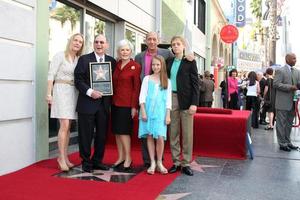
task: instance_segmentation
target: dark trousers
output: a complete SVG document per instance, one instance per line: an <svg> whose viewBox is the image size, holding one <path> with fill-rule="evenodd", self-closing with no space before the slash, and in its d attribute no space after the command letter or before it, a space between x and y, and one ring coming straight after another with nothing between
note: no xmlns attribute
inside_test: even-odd
<svg viewBox="0 0 300 200"><path fill-rule="evenodd" d="M228 107L230 109L239 110L238 103L238 95L235 91L235 93L230 94L230 99Z"/></svg>
<svg viewBox="0 0 300 200"><path fill-rule="evenodd" d="M258 101L258 97L256 96L246 96L246 110L250 110L250 111L252 110L251 116L251 120L252 126L253 128L257 128L259 127L258 122L259 105Z"/></svg>
<svg viewBox="0 0 300 200"><path fill-rule="evenodd" d="M104 155L106 138L107 134L108 120L108 115L105 110L103 105L101 105L98 111L94 114L86 114L78 113L78 126L79 144L79 148L80 156L82 159L82 165L96 165L99 163L101 163ZM91 143L94 138L94 152L91 158Z"/></svg>
<svg viewBox="0 0 300 200"><path fill-rule="evenodd" d="M212 102L204 102L204 107L212 107Z"/></svg>
<svg viewBox="0 0 300 200"><path fill-rule="evenodd" d="M265 106L263 105L260 112L260 117L259 121L261 122L265 122L266 116L266 110L267 110ZM261 102L262 101L259 101L259 105Z"/></svg>
<svg viewBox="0 0 300 200"><path fill-rule="evenodd" d="M141 144L142 152L142 156L144 164L150 164L151 162L148 150L147 143L147 138L141 138Z"/></svg>
<svg viewBox="0 0 300 200"><path fill-rule="evenodd" d="M226 101L227 96L223 94L221 95L223 108L227 108L226 103L227 99Z"/></svg>

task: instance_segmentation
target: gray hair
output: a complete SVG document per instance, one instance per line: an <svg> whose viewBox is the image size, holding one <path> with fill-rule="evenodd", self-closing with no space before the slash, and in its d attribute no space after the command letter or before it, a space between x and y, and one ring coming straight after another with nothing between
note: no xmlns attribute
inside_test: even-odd
<svg viewBox="0 0 300 200"><path fill-rule="evenodd" d="M119 51L122 47L127 46L129 47L132 52L133 52L133 47L132 43L128 40L126 39L122 39L124 40L120 40L117 45L117 51Z"/></svg>

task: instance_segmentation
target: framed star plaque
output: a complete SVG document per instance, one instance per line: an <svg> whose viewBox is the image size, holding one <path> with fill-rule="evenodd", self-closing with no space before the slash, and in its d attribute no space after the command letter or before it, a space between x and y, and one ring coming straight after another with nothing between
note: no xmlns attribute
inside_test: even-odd
<svg viewBox="0 0 300 200"><path fill-rule="evenodd" d="M99 91L103 93L103 96L108 96L113 95L112 77L111 62L100 62L102 63L96 62L91 62L90 65L90 82L92 89Z"/></svg>

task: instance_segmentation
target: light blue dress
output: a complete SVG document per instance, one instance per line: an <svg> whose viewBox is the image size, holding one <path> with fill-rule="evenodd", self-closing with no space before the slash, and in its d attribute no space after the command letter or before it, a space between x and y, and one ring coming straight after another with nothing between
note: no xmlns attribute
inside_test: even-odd
<svg viewBox="0 0 300 200"><path fill-rule="evenodd" d="M148 87L145 92L141 92L141 95L146 95L145 102L145 109L147 116L147 121L143 121L141 118L141 113L140 111L139 124L139 129L138 138L145 138L149 135L152 135L156 140L161 135L166 141L167 135L166 137L167 127L165 122L167 106L169 108L168 102L168 98L172 95L167 93L171 93L171 83L169 80L167 89L161 89L160 84L155 82L147 77L143 82L148 80ZM139 102L142 103L144 102Z"/></svg>

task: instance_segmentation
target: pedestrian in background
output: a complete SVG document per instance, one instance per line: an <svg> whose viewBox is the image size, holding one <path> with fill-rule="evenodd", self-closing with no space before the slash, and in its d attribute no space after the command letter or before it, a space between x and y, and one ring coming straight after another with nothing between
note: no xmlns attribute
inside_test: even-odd
<svg viewBox="0 0 300 200"><path fill-rule="evenodd" d="M229 77L227 78L228 90L228 108L236 110L239 110L238 103L238 84L237 75L237 71L236 69L232 69L229 73Z"/></svg>
<svg viewBox="0 0 300 200"><path fill-rule="evenodd" d="M300 71L294 68L296 61L296 55L293 53L288 53L285 58L286 62L286 65L276 70L274 79L273 84L276 91L275 103L276 115L276 130L277 138L280 150L289 152L289 151L298 149L298 147L292 144L290 136L293 124L293 120L295 116L295 104L293 100L294 99L295 91L299 89L300 77Z"/></svg>

